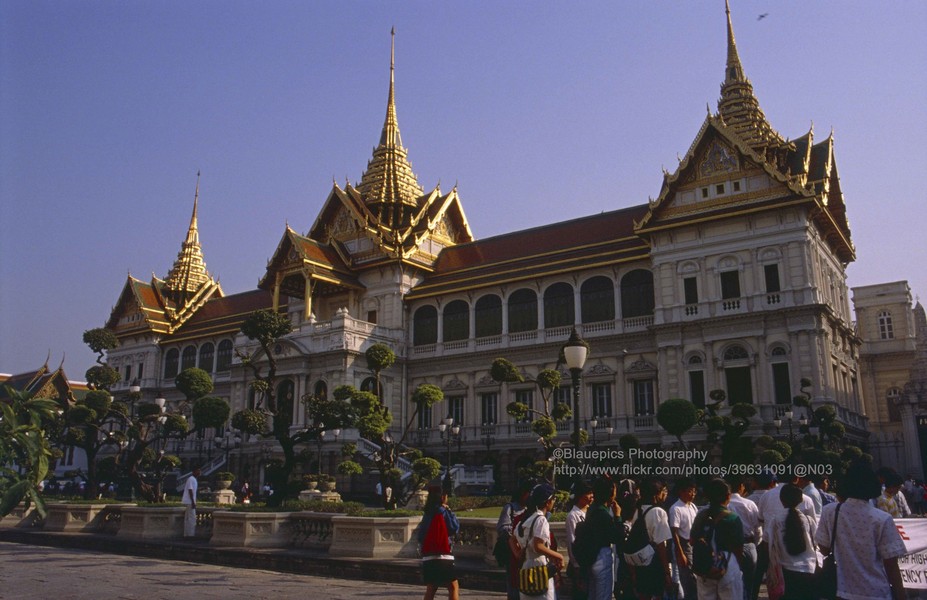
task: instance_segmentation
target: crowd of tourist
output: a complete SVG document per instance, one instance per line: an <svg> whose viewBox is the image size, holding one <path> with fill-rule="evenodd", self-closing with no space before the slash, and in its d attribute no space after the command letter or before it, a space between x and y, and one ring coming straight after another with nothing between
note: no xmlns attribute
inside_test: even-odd
<svg viewBox="0 0 927 600"><path fill-rule="evenodd" d="M563 579L569 579L573 600L696 600L756 600L763 588L770 600L818 600L826 597L847 600L897 600L918 596L905 591L897 559L907 553L894 519L925 513L925 484L887 468L875 472L868 463L851 464L833 489L829 477L796 477L780 481L771 472L748 478L735 476L698 483L684 478L673 482L672 493L663 479L577 481L573 487L564 540L557 540L551 531L550 520L556 490L548 483L520 486L502 510L497 523L498 542L494 554L507 571L507 598L512 599L556 598ZM440 533L449 543L441 559L449 561L436 580L434 567L425 570L430 599L439 587L447 587L451 599L459 596L451 549L458 524L438 490L418 536L425 541L436 506L443 507L444 527Z"/></svg>

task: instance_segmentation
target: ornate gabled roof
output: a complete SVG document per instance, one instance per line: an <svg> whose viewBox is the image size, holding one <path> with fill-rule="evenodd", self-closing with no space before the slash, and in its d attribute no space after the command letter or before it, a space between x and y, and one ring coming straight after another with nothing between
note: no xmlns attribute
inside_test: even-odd
<svg viewBox="0 0 927 600"><path fill-rule="evenodd" d="M178 303L184 304L186 299L197 294L205 286L216 284L207 271L201 247L199 242L197 218L199 176L198 172L192 215L186 238L183 243L173 266L165 279L166 289L169 295Z"/></svg>
<svg viewBox="0 0 927 600"><path fill-rule="evenodd" d="M721 96L718 102L719 115L727 125L739 135L755 150L783 145L784 141L768 122L753 92L752 84L745 74L738 53L734 36L729 4L726 0L727 32L727 60L724 81L721 86Z"/></svg>
<svg viewBox="0 0 927 600"><path fill-rule="evenodd" d="M727 32L727 63L718 115L709 113L685 156L674 173L664 172L663 184L657 200L650 202L650 209L635 226L636 233L647 234L657 230L804 203L810 207L809 216L841 261L851 262L855 257L833 153L833 134L823 142L815 143L813 129L793 141L785 141L771 128L753 95L751 84L744 74L735 43L729 7L726 0ZM749 179L763 174L767 180L766 185L746 184ZM716 186L724 191L714 194Z"/></svg>
<svg viewBox="0 0 927 600"><path fill-rule="evenodd" d="M363 198L365 203L382 223L395 229L405 226L409 211L406 207L416 208L418 204L417 200L423 192L408 160L406 150L402 145L396 114L394 82L395 54L395 30L392 30L390 78L386 116L379 143L357 187Z"/></svg>
<svg viewBox="0 0 927 600"><path fill-rule="evenodd" d="M327 244L301 235L288 226L272 258L268 262L265 274L259 282L258 287L263 290L272 291L279 277L281 285L281 291L288 296L300 298L305 297L305 279L333 288L363 290L364 286L360 283L346 262L345 258L347 253L336 239Z"/></svg>
<svg viewBox="0 0 927 600"><path fill-rule="evenodd" d="M62 403L72 404L76 399L62 365L53 371L46 362L43 366L36 370L12 375L4 378L0 378L0 401L7 400L9 396L6 391L7 386L15 390L27 392L34 398L51 399L57 399ZM86 384L75 384L74 388L78 388L82 392L86 390Z"/></svg>

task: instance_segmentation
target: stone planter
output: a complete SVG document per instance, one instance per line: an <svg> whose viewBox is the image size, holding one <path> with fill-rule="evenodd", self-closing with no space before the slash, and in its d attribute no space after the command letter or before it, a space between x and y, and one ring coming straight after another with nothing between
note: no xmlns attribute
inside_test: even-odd
<svg viewBox="0 0 927 600"><path fill-rule="evenodd" d="M0 527L29 527L33 524L34 520L37 516L34 503L30 503L28 511L22 503L12 509L10 513L0 519Z"/></svg>
<svg viewBox="0 0 927 600"><path fill-rule="evenodd" d="M317 489L318 487L318 481L309 481L305 484L307 485L307 489L311 491Z"/></svg>
<svg viewBox="0 0 927 600"><path fill-rule="evenodd" d="M418 556L417 541L413 539L413 534L423 517L352 517L339 515L332 518L334 528L332 544L328 553L333 556L343 556L377 558L414 558Z"/></svg>
<svg viewBox="0 0 927 600"><path fill-rule="evenodd" d="M336 484L334 481L319 481L318 486L319 490L323 492L331 492L335 490Z"/></svg>
<svg viewBox="0 0 927 600"><path fill-rule="evenodd" d="M133 506L123 508L121 512L121 520L117 536L122 537L141 539L178 539L183 537L185 507L141 507Z"/></svg>
<svg viewBox="0 0 927 600"><path fill-rule="evenodd" d="M228 490L231 486L233 482L230 480L218 480L214 482L217 490Z"/></svg>
<svg viewBox="0 0 927 600"><path fill-rule="evenodd" d="M212 536L209 544L221 546L267 548L284 548L290 545L293 532L289 519L292 513L283 512L275 513L257 513L222 511L215 511L212 517Z"/></svg>
<svg viewBox="0 0 927 600"><path fill-rule="evenodd" d="M98 528L102 511L109 505L105 504L48 503L47 508L47 514L43 528L47 531L68 532L83 532L94 533Z"/></svg>

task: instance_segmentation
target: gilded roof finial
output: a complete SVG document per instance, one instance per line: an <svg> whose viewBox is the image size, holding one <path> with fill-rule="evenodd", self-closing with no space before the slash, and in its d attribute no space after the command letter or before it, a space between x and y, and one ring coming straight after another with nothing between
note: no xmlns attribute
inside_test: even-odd
<svg viewBox="0 0 927 600"><path fill-rule="evenodd" d="M198 193L200 174L198 170L195 192L194 204L190 223L187 234L173 266L166 277L166 284L169 289L180 294L196 292L204 283L211 281L211 277L206 270L205 264L198 237L197 211L198 207Z"/></svg>
<svg viewBox="0 0 927 600"><path fill-rule="evenodd" d="M744 81L745 79L743 70L737 50L733 29L730 9L729 0L725 0L725 11L727 19L727 70L725 79L725 83L729 83L733 81Z"/></svg>
<svg viewBox="0 0 927 600"><path fill-rule="evenodd" d="M734 34L729 0L725 0L725 8L727 31L727 59L724 79L721 88L721 96L718 103L718 115L724 124L736 133L754 150L762 153L762 149L781 145L783 140L767 121L753 92L752 84L746 76L737 49Z"/></svg>
<svg viewBox="0 0 927 600"><path fill-rule="evenodd" d="M390 147L402 146L396 115L394 85L395 57L395 26L391 30L390 82L389 86L387 115L381 135L380 144Z"/></svg>
<svg viewBox="0 0 927 600"><path fill-rule="evenodd" d="M379 144L373 151L373 155L357 187L367 205L377 215L382 223L391 226L404 222L407 211L402 206L417 206L416 199L423 194L407 158L407 152L402 146L396 115L395 98L395 27L391 32L390 81L386 117Z"/></svg>

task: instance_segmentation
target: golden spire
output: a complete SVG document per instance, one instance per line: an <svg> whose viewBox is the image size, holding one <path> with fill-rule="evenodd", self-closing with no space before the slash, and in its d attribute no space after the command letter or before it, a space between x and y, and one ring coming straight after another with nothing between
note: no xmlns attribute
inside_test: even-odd
<svg viewBox="0 0 927 600"><path fill-rule="evenodd" d="M205 283L210 282L212 278L207 272L198 236L197 212L198 204L198 191L200 174L198 170L193 210L187 234L173 266L166 277L166 287L175 294L175 301L182 301L187 294L193 294Z"/></svg>
<svg viewBox="0 0 927 600"><path fill-rule="evenodd" d="M757 151L772 146L777 147L784 143L783 139L769 124L754 95L752 85L744 72L736 46L729 4L729 0L725 0L725 11L727 19L727 58L724 82L721 86L721 96L718 103L719 114L725 124L736 132L752 148Z"/></svg>
<svg viewBox="0 0 927 600"><path fill-rule="evenodd" d="M423 193L407 157L407 151L402 145L396 114L394 82L395 58L395 31L393 27L391 34L390 80L386 117L378 146L374 150L373 155L357 187L365 202L379 218L383 224L393 227L403 226L409 212L404 206L416 207L418 199Z"/></svg>

